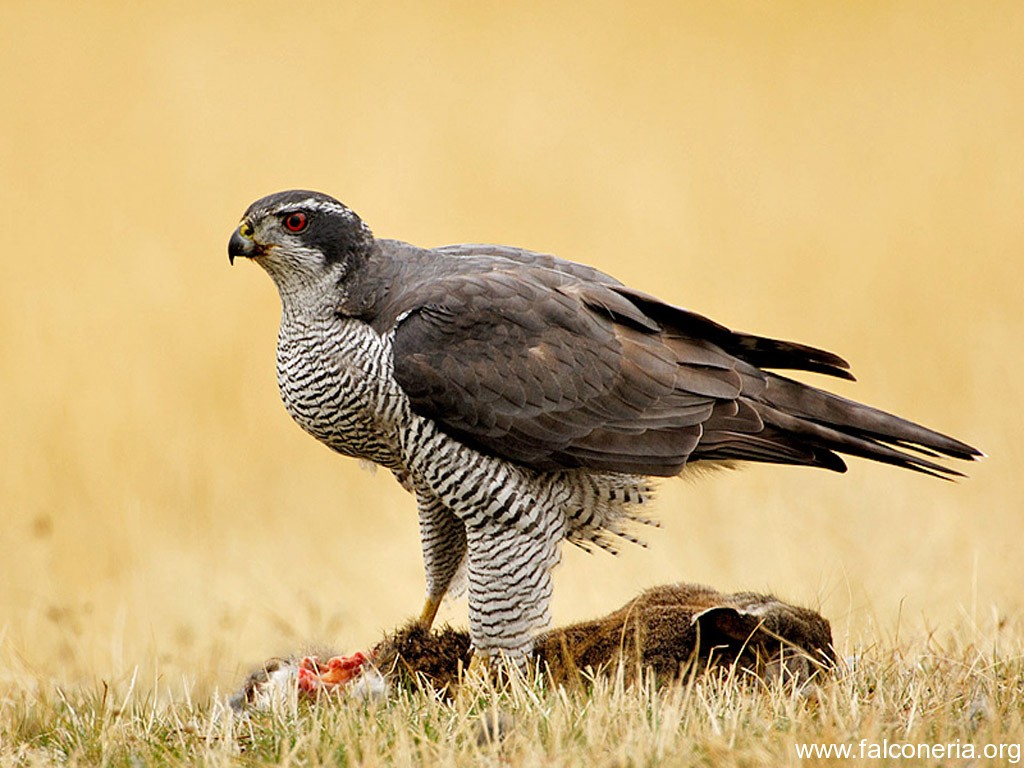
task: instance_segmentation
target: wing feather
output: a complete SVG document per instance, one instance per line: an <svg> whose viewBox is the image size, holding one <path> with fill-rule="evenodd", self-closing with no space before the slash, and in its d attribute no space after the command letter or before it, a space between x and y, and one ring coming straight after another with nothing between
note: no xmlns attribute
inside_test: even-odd
<svg viewBox="0 0 1024 768"><path fill-rule="evenodd" d="M843 358L813 347L734 332L704 317L626 287L594 269L545 255L498 246L452 246L430 252L393 242L394 259L380 262L394 270L385 283L396 287L381 298L373 293L354 304L377 308L371 323L382 332L393 330L394 375L417 413L433 420L450 435L478 449L542 471L578 468L649 475L675 475L689 462L742 460L812 465L843 472L846 466L836 452L852 454L932 474L959 474L927 459L936 453L968 459L980 454L973 447L908 421L766 371L761 366L811 371L852 379Z"/></svg>
<svg viewBox="0 0 1024 768"><path fill-rule="evenodd" d="M609 285L586 281L548 269L520 266L514 271L499 270L447 278L432 287L430 299L405 314L394 334L395 375L418 413L435 419L450 434L481 449L545 470L581 467L659 475L677 474L693 451L718 399L735 400L743 383L727 355L691 340L674 346L657 325ZM688 350L700 350L694 364L684 356Z"/></svg>

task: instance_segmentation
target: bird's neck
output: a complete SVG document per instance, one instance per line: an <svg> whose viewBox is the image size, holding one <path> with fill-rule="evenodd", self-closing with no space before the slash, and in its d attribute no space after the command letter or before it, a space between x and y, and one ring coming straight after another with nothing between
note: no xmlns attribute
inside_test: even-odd
<svg viewBox="0 0 1024 768"><path fill-rule="evenodd" d="M338 269L312 271L298 270L275 270L272 264L266 264L265 268L274 281L281 299L284 320L303 320L307 322L318 319L327 319L336 315L340 303L344 300L345 292L341 285L342 271Z"/></svg>

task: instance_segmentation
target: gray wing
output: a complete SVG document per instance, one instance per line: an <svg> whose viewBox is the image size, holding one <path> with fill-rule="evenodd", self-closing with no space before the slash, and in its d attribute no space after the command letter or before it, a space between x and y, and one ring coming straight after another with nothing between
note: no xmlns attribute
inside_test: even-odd
<svg viewBox="0 0 1024 768"><path fill-rule="evenodd" d="M958 474L944 466L898 449L907 446L967 459L979 453L971 447L900 418L762 370L759 365L810 370L846 376L845 362L832 354L801 345L732 332L716 323L618 284L527 260L490 264L486 270L449 274L405 295L407 306L394 331L395 375L417 413L436 421L449 434L479 449L541 471L574 468L664 476L676 475L689 460L742 460L813 465L840 471L846 468L837 451L931 473Z"/></svg>

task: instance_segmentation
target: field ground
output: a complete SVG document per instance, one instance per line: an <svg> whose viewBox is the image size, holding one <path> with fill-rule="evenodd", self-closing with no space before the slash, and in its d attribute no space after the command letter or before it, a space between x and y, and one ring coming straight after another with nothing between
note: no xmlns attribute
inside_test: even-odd
<svg viewBox="0 0 1024 768"><path fill-rule="evenodd" d="M238 716L220 700L167 691L159 679L147 683L136 677L73 690L23 673L17 693L7 696L0 718L0 765L266 765L543 765L548 766L739 765L863 765L905 763L915 765L1018 764L1024 733L1024 661L1019 644L1006 647L1006 626L963 636L871 647L848 659L836 679L802 689L782 684L766 685L726 672L658 688L650 682L626 688L620 679L599 678L588 690L547 690L535 681L515 680L500 690L477 677L451 702L442 702L428 691L395 693L388 702L310 705L293 699L267 711Z"/></svg>
<svg viewBox="0 0 1024 768"><path fill-rule="evenodd" d="M283 11L279 3L67 4L12 0L0 4L0 209L4 212L0 296L0 765L262 761L462 764L482 758L519 764L787 763L800 740L1021 743L1021 654L1024 643L1024 408L1024 184L1024 7L1018 3L696 4L506 6L351 2ZM349 202L378 233L426 245L479 241L514 243L593 264L635 286L739 328L825 347L848 357L859 380L834 389L966 439L989 454L953 484L852 460L847 475L769 466L663 483L647 550L627 546L618 559L568 549L556 574L556 623L601 615L649 585L681 580L765 591L817 608L831 620L840 654L861 658L857 668L811 700L711 683L657 693L508 694L514 731L501 749L474 745L475 713L491 701L485 694L446 708L419 696L369 711L295 712L239 725L216 718L210 704L264 658L320 642L345 651L363 647L419 609L422 577L412 501L390 478L329 454L287 420L275 391L272 354L279 306L268 278L248 264L228 268L225 243L245 206L259 195L294 186L321 188ZM465 601L455 601L440 618L465 623Z"/></svg>

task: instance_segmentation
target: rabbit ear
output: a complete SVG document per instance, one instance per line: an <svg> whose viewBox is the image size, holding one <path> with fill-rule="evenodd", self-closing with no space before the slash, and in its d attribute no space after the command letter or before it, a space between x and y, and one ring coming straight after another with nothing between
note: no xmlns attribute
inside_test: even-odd
<svg viewBox="0 0 1024 768"><path fill-rule="evenodd" d="M763 621L762 611L743 610L732 606L714 606L694 614L691 619L691 625L698 626L702 644L729 644L733 642L745 643Z"/></svg>

